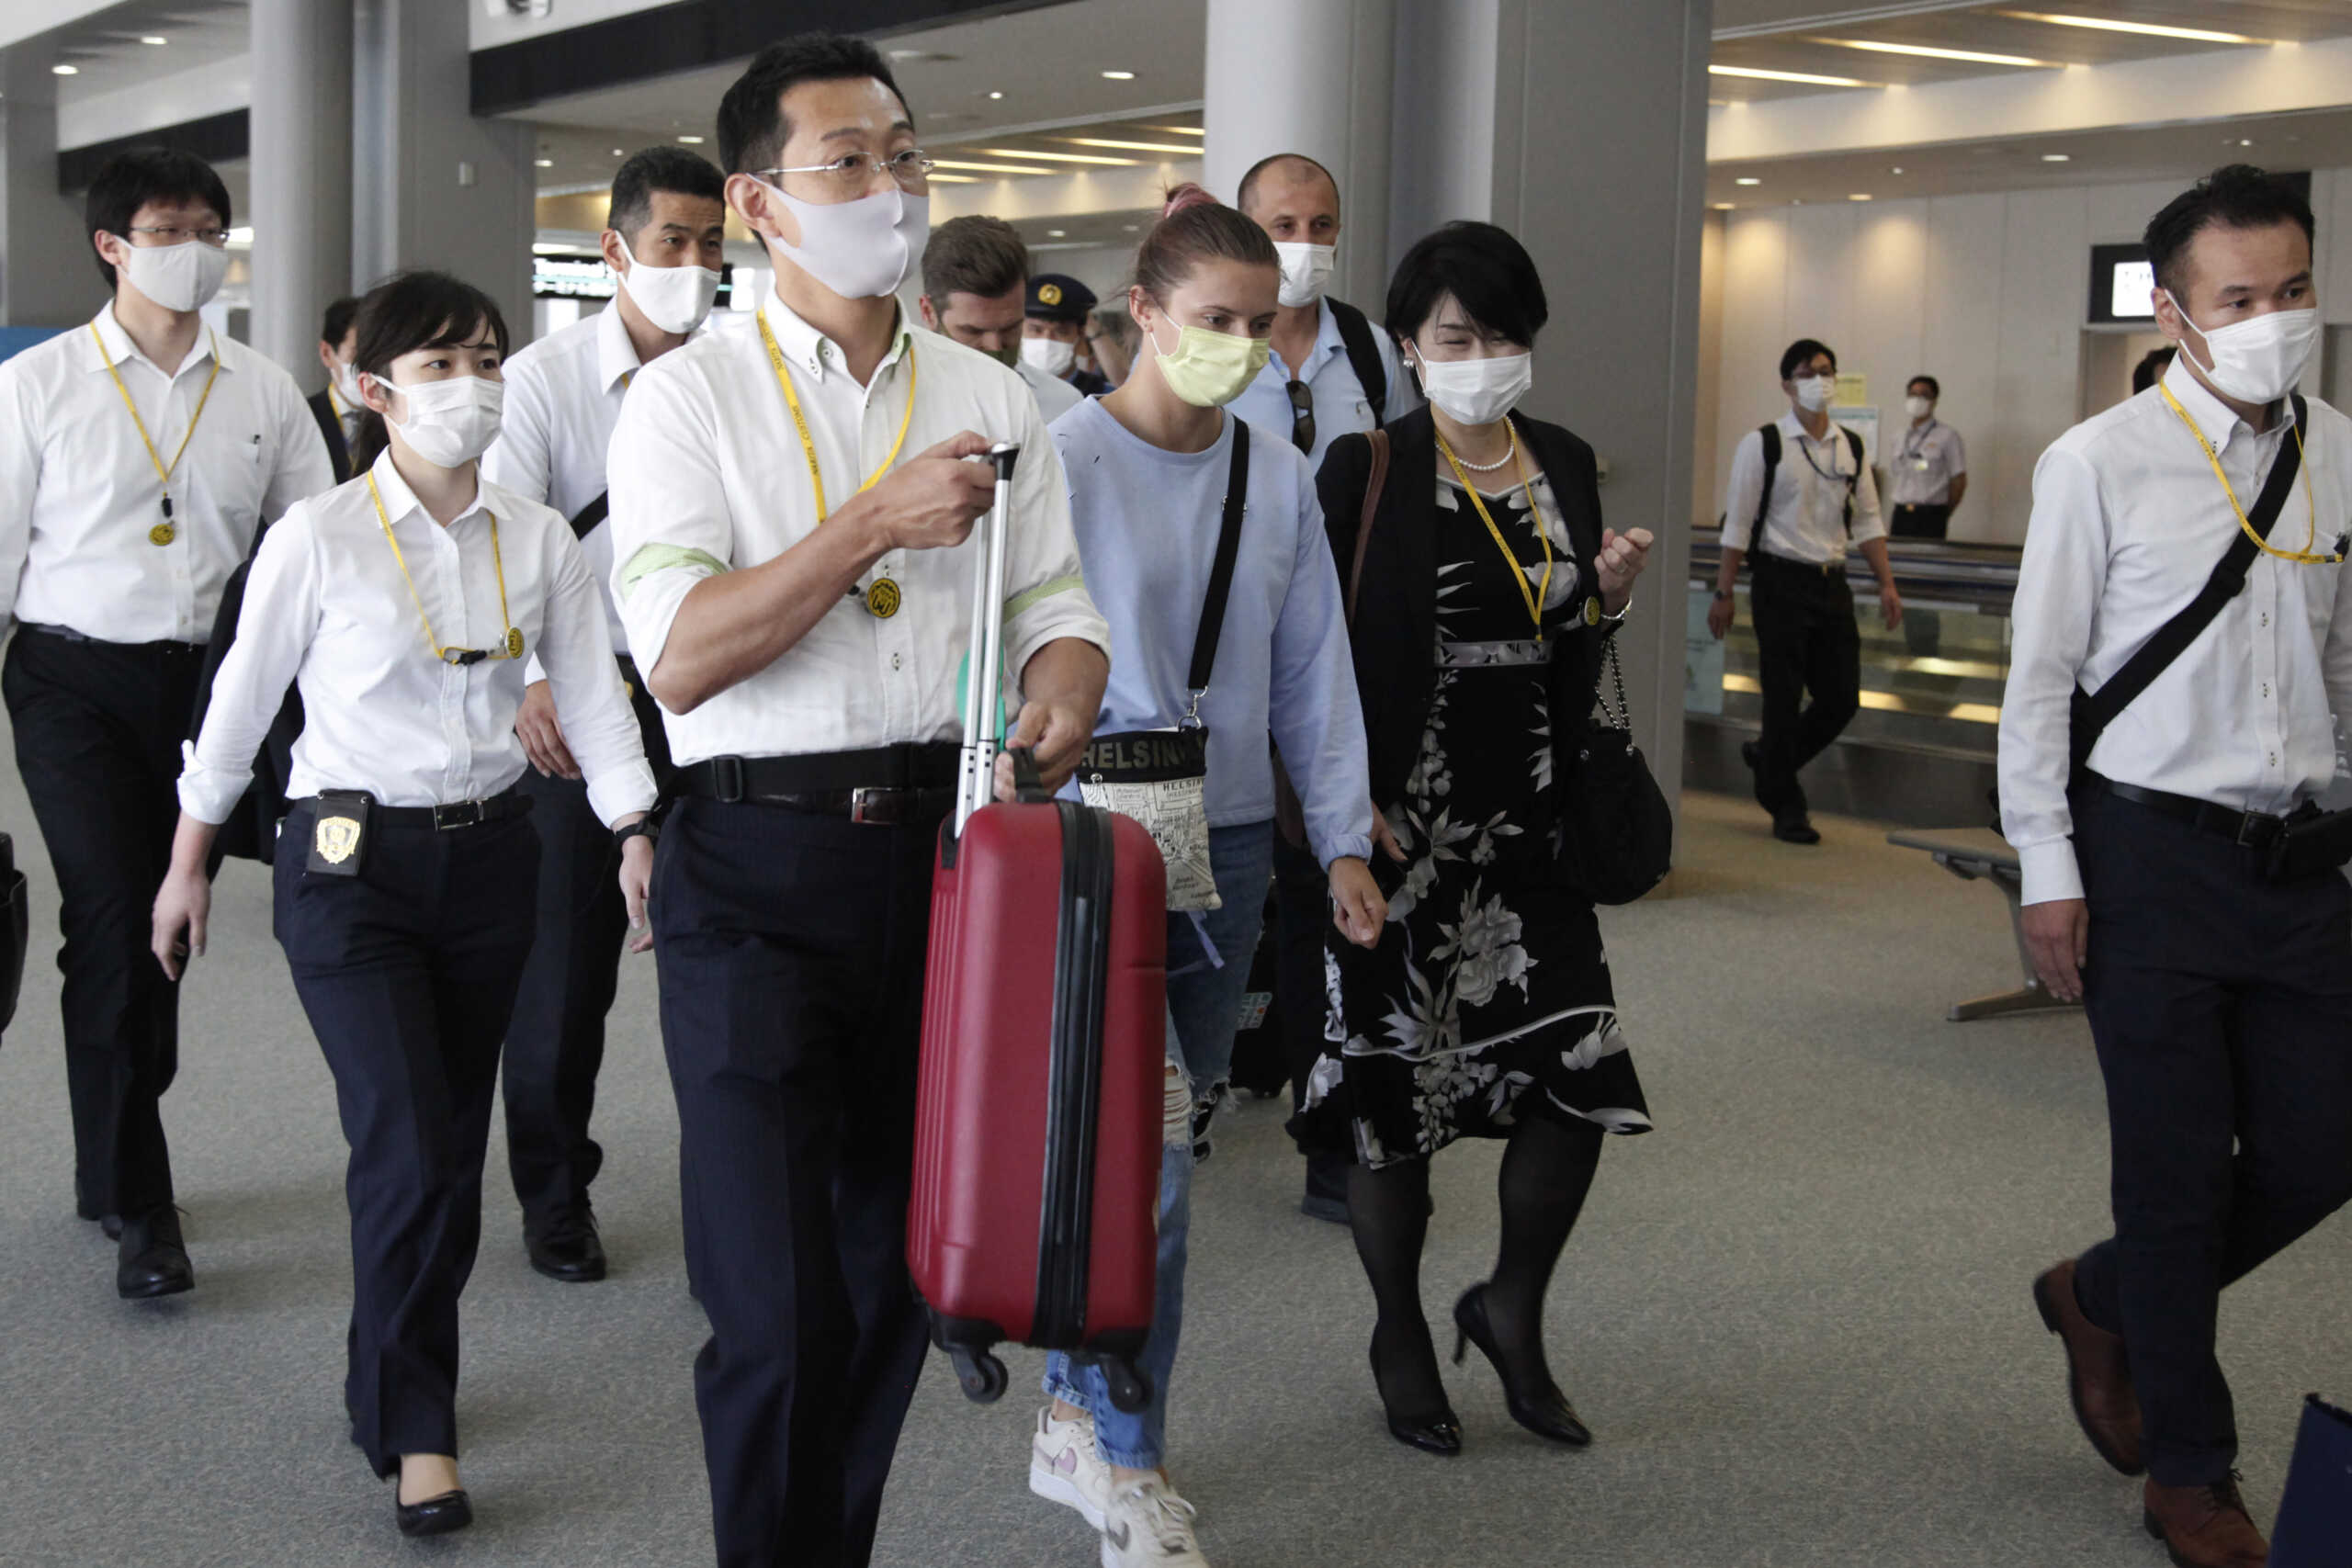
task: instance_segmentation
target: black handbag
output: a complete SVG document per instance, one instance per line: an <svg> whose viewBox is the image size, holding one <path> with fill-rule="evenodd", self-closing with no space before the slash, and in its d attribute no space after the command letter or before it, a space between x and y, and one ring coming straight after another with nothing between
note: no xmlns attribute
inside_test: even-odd
<svg viewBox="0 0 2352 1568"><path fill-rule="evenodd" d="M28 945L29 931L28 886L25 874L15 866L12 837L0 832L0 899L5 899L6 931L0 931L0 1033L12 1021L18 1003Z"/></svg>
<svg viewBox="0 0 2352 1568"><path fill-rule="evenodd" d="M2280 1511L2271 1538L2271 1568L2342 1568L2352 1536L2352 1414L2329 1404L2314 1393L2307 1398Z"/></svg>
<svg viewBox="0 0 2352 1568"><path fill-rule="evenodd" d="M1616 906L1633 902L1653 890L1665 877L1671 866L1673 830L1672 810L1634 742L1615 641L1609 639L1603 657L1607 675L1615 691L1616 707L1612 714L1607 698L1596 692L1597 720L1586 728L1573 761L1566 765L1560 782L1558 871L1564 883L1596 905Z"/></svg>

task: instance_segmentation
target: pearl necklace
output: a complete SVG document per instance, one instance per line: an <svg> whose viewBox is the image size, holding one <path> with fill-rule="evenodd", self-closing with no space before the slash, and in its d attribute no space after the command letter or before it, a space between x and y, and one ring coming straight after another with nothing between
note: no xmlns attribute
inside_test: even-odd
<svg viewBox="0 0 2352 1568"><path fill-rule="evenodd" d="M1506 419L1506 432L1510 438L1510 443L1503 457L1491 463L1478 464L1461 457L1456 453L1456 459L1464 468L1476 472L1487 473L1496 471L1513 459L1517 450L1515 427Z"/></svg>

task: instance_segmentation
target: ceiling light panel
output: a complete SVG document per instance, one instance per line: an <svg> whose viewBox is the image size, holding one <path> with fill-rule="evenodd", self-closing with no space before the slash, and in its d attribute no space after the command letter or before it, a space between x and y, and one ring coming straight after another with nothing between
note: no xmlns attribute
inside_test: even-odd
<svg viewBox="0 0 2352 1568"><path fill-rule="evenodd" d="M2064 62L2025 56L1871 39L1820 38L1814 41L1840 48L1908 57L2019 68L2063 68Z"/></svg>
<svg viewBox="0 0 2352 1568"><path fill-rule="evenodd" d="M2274 40L2232 32L2077 15L2009 10L2002 15L2054 26L2188 41L2233 45L2264 44Z"/></svg>
<svg viewBox="0 0 2352 1568"><path fill-rule="evenodd" d="M1848 77L1711 63L1708 68L1711 75L1773 82L1840 87L1865 87L1880 85L1876 83Z"/></svg>
<svg viewBox="0 0 2352 1568"><path fill-rule="evenodd" d="M1119 167L1136 167L1142 162L1136 159L1028 150L1016 150L998 148L977 148L977 152L995 157Z"/></svg>

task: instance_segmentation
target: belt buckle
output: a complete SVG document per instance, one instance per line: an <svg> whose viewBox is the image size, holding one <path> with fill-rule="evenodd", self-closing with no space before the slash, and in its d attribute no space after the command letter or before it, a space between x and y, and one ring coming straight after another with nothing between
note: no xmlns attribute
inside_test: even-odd
<svg viewBox="0 0 2352 1568"><path fill-rule="evenodd" d="M720 803L741 803L745 797L745 784L742 758L733 755L724 755L711 760L715 796Z"/></svg>
<svg viewBox="0 0 2352 1568"><path fill-rule="evenodd" d="M867 786L853 788L850 792L849 819L853 824L893 826L902 822L904 798L910 792L897 787Z"/></svg>
<svg viewBox="0 0 2352 1568"><path fill-rule="evenodd" d="M478 799L437 806L434 807L434 826L436 830L448 830L480 824L483 819L483 803Z"/></svg>
<svg viewBox="0 0 2352 1568"><path fill-rule="evenodd" d="M2242 817L2233 836L2236 845L2241 848L2258 849L2265 847L2275 838L2280 818L2247 811Z"/></svg>

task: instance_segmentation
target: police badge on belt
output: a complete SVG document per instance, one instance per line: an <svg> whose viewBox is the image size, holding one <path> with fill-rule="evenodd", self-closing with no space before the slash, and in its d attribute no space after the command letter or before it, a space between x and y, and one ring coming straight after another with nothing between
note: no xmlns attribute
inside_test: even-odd
<svg viewBox="0 0 2352 1568"><path fill-rule="evenodd" d="M359 875L369 840L368 815L373 797L362 793L322 793L315 803L306 870L323 874L348 877Z"/></svg>

